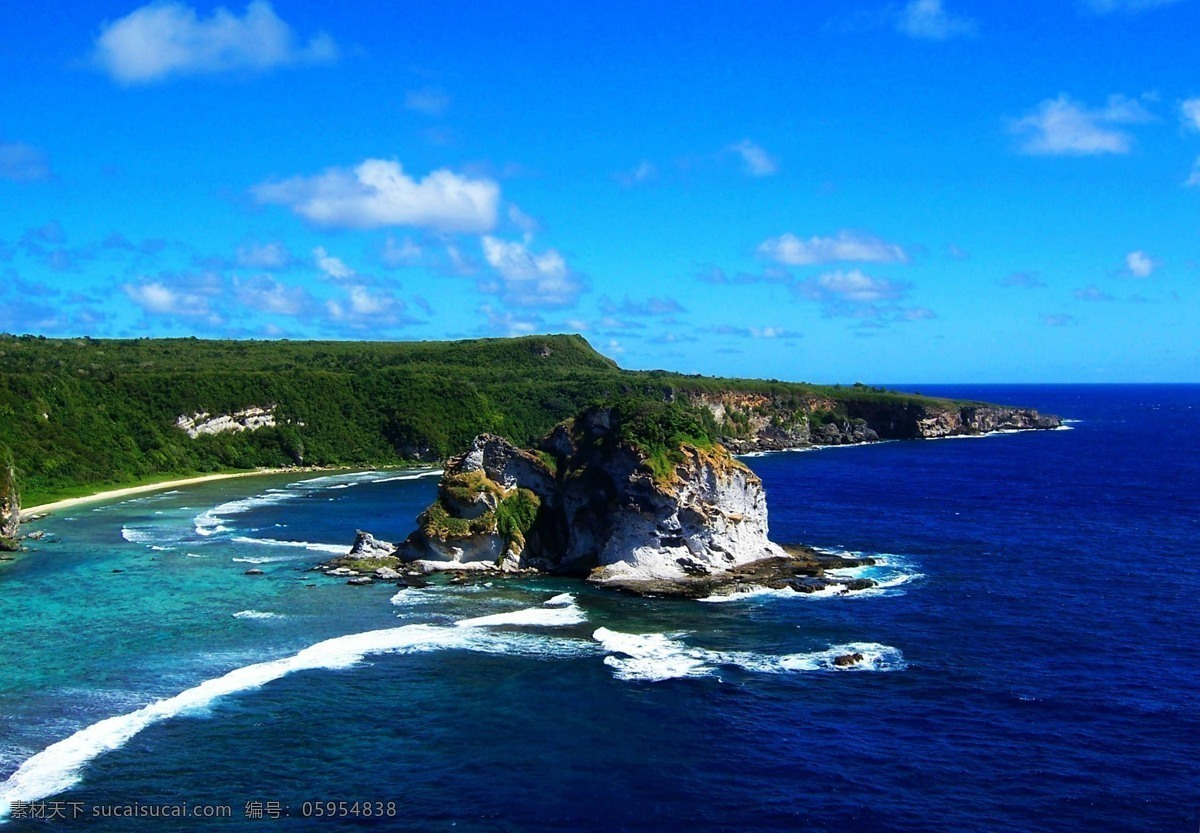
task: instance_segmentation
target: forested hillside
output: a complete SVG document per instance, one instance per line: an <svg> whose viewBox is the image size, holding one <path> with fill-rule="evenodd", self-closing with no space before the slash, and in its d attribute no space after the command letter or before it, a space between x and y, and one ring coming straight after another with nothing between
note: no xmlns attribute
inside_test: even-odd
<svg viewBox="0 0 1200 833"><path fill-rule="evenodd" d="M68 340L0 334L0 445L10 448L24 505L102 485L125 483L155 476L281 465L379 465L438 460L463 449L482 430L502 435L519 444L530 444L561 420L598 401L628 398L662 402L681 396L695 405L734 393L748 398L742 411L734 403L700 411L715 436L745 434L752 417L795 424L849 418L857 401L892 407L914 406L944 411L955 403L894 394L860 386L839 389L768 381L716 379L659 372L627 372L593 350L583 337L569 335L447 342L347 342L211 341L194 339ZM177 422L180 417L227 415L252 407L268 410L274 425L191 437Z"/></svg>

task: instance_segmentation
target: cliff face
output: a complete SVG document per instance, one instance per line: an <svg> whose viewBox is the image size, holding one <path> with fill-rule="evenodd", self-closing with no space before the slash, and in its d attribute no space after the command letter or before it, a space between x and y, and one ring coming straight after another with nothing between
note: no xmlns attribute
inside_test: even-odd
<svg viewBox="0 0 1200 833"><path fill-rule="evenodd" d="M396 551L399 556L423 569L529 568L564 574L587 575L599 584L679 579L720 573L760 559L786 556L768 537L766 500L760 479L719 446L703 449L684 444L674 451L669 472L654 471L643 452L618 438L612 412L598 408L555 430L543 444L543 457L519 450L498 436L480 435L467 453L451 460L439 488L439 500L420 517L420 528Z"/></svg>
<svg viewBox="0 0 1200 833"><path fill-rule="evenodd" d="M17 550L19 546L17 540L18 536L20 512L19 497L15 483L15 476L11 461L0 462L0 550L13 551Z"/></svg>
<svg viewBox="0 0 1200 833"><path fill-rule="evenodd" d="M977 404L961 405L950 401L868 397L859 395L852 387L841 397L787 395L781 396L735 391L695 394L688 396L689 404L707 408L720 428L722 443L736 453L776 450L814 445L835 445L876 441L883 439L928 439L959 435L973 435L1002 430L1028 430L1057 428L1062 423L1058 417L1040 415L1036 410Z"/></svg>

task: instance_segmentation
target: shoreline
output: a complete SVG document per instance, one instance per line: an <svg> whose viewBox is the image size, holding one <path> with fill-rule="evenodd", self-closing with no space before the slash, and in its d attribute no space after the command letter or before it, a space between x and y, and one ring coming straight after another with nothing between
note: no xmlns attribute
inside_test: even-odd
<svg viewBox="0 0 1200 833"><path fill-rule="evenodd" d="M115 499L166 489L171 489L220 480L278 474L329 471L352 471L358 467L313 467L270 468L239 472L216 473L172 480L155 483L110 489L83 496L65 499L29 507L25 507L20 510L20 522L25 523L38 519L53 512L96 501Z"/></svg>

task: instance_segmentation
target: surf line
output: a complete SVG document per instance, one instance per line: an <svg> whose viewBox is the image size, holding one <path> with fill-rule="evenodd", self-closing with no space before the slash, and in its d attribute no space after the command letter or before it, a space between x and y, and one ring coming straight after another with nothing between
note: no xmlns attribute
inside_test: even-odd
<svg viewBox="0 0 1200 833"><path fill-rule="evenodd" d="M296 671L345 669L361 662L367 655L386 653L412 653L450 648L521 654L524 647L529 655L544 656L547 652L546 637L481 630L492 625L559 626L586 622L585 614L573 603L565 606L534 608L455 622L454 626L413 625L356 633L324 640L287 657L247 665L203 682L172 697L156 701L137 710L98 721L53 744L27 759L0 787L0 823L8 819L14 802L35 802L71 789L80 781L82 768L102 754L121 748L142 730L170 718L205 708L219 698L257 688ZM578 640L548 640L563 643L563 654L574 655L580 651L569 644Z"/></svg>

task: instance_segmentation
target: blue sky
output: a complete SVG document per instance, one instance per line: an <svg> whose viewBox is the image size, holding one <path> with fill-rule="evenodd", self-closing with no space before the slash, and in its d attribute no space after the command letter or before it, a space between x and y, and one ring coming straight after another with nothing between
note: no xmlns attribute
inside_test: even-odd
<svg viewBox="0 0 1200 833"><path fill-rule="evenodd" d="M1001 4L963 0L649 3L302 2L92 2L3 5L0 22L0 331L52 336L419 339L577 331L625 367L829 382L1200 381L1200 80L1195 59L1200 0L1018 0Z"/></svg>

